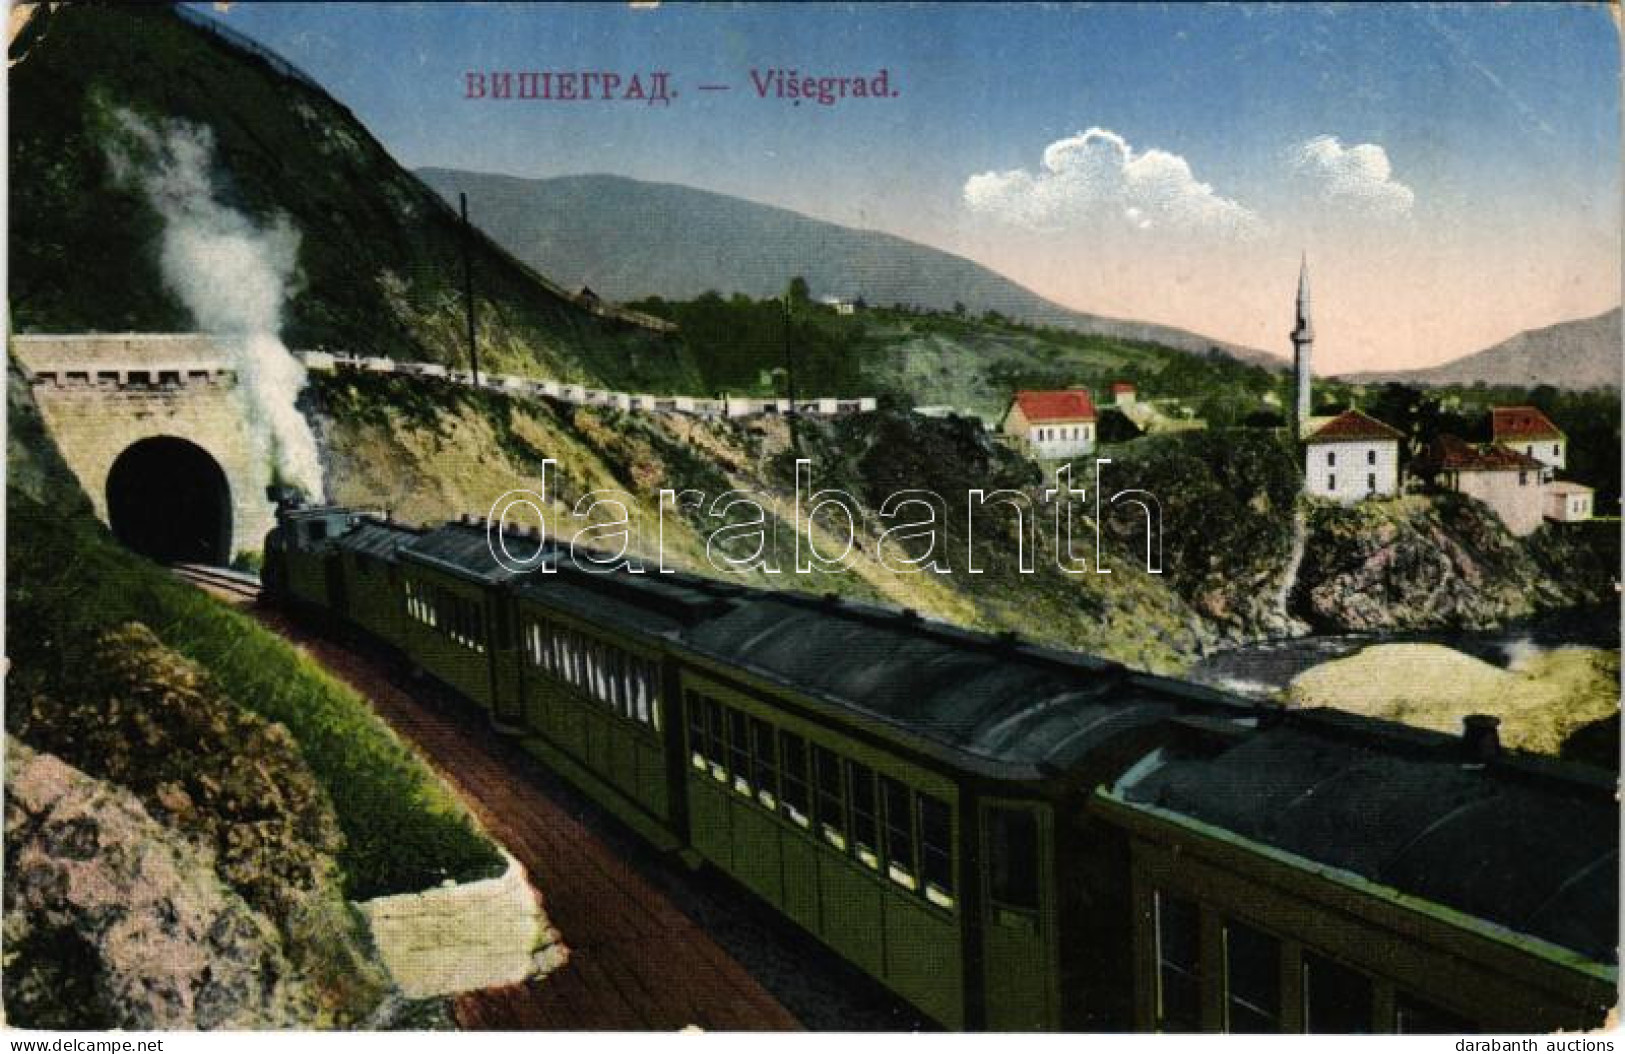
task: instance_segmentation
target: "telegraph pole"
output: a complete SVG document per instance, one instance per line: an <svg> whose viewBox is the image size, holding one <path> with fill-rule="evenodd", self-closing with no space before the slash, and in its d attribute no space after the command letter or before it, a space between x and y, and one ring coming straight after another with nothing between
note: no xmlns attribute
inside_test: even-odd
<svg viewBox="0 0 1625 1054"><path fill-rule="evenodd" d="M471 368L473 386L477 388L479 384L479 367L477 349L476 324L476 314L473 294L471 264L471 235L468 218L466 193L459 192L461 220L461 242L463 261L463 277L467 324L468 349Z"/></svg>
<svg viewBox="0 0 1625 1054"><path fill-rule="evenodd" d="M795 454L800 455L800 447L796 421L798 413L794 363L795 359L792 336L792 313L790 292L786 291L783 299L784 307L784 352L787 392L789 400L788 425L792 449Z"/></svg>

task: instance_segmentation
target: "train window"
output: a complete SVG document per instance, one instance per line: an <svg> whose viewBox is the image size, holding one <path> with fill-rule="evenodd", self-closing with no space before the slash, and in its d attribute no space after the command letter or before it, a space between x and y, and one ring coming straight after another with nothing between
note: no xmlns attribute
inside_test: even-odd
<svg viewBox="0 0 1625 1054"><path fill-rule="evenodd" d="M661 728L660 710L657 690L658 666L650 660L641 660L635 666L637 711L639 720L657 730Z"/></svg>
<svg viewBox="0 0 1625 1054"><path fill-rule="evenodd" d="M988 826L991 878L990 893L993 900L1001 906L1036 912L1039 902L1038 845L1038 822L1036 814L1028 809L991 808L988 812Z"/></svg>
<svg viewBox="0 0 1625 1054"><path fill-rule="evenodd" d="M713 778L719 782L727 782L727 769L722 750L726 740L726 730L723 723L723 708L717 700L706 697L705 702L707 721L710 767Z"/></svg>
<svg viewBox="0 0 1625 1054"><path fill-rule="evenodd" d="M763 720L752 717L751 724L754 741L754 765L756 789L759 801L768 809L776 809L779 783L776 743L773 727Z"/></svg>
<svg viewBox="0 0 1625 1054"><path fill-rule="evenodd" d="M847 847L844 788L840 760L834 753L823 747L814 745L813 750L817 797L816 802L817 821L826 840L832 845L843 850Z"/></svg>
<svg viewBox="0 0 1625 1054"><path fill-rule="evenodd" d="M878 829L878 811L876 805L875 773L871 768L856 762L848 762L851 808L851 836L855 854L864 865L876 870L880 868Z"/></svg>
<svg viewBox="0 0 1625 1054"><path fill-rule="evenodd" d="M953 908L953 879L952 824L949 806L933 796L921 793L918 797L920 812L921 852L921 867L927 899L943 908Z"/></svg>
<svg viewBox="0 0 1625 1054"><path fill-rule="evenodd" d="M810 789L808 777L806 743L801 737L789 732L782 732L780 740L782 772L782 804L785 815L793 822L804 828L810 826L811 808Z"/></svg>
<svg viewBox="0 0 1625 1054"><path fill-rule="evenodd" d="M885 828L885 850L888 877L910 891L918 888L912 801L912 792L907 786L888 776L881 776L881 783Z"/></svg>
<svg viewBox="0 0 1625 1054"><path fill-rule="evenodd" d="M1466 1018L1405 993L1399 993L1396 997L1396 1032L1404 1034L1448 1034L1455 1035L1470 1034L1478 1031L1477 1026Z"/></svg>
<svg viewBox="0 0 1625 1054"><path fill-rule="evenodd" d="M729 766L735 790L749 797L752 792L751 745L749 735L747 714L729 707Z"/></svg>
<svg viewBox="0 0 1625 1054"><path fill-rule="evenodd" d="M1280 1020L1281 968L1279 943L1275 938L1245 925L1227 922L1223 931L1226 999L1226 1031L1234 1033L1271 1033L1279 1031Z"/></svg>
<svg viewBox="0 0 1625 1054"><path fill-rule="evenodd" d="M1157 1029L1164 1032L1195 1032L1201 1027L1200 911L1193 902L1157 891L1154 895L1154 918L1158 974L1157 997Z"/></svg>
<svg viewBox="0 0 1625 1054"><path fill-rule="evenodd" d="M607 697L611 710L623 717L632 718L634 714L628 691L628 682L627 657L617 649L607 649L606 661Z"/></svg>
<svg viewBox="0 0 1625 1054"><path fill-rule="evenodd" d="M1313 1033L1349 1034L1371 1032L1373 1016L1373 984L1369 978L1352 969L1307 951L1303 959L1304 984L1303 989L1305 1032Z"/></svg>
<svg viewBox="0 0 1625 1054"><path fill-rule="evenodd" d="M707 768L708 750L704 712L702 698L691 689L683 694L685 713L686 711L691 762L694 768L703 771Z"/></svg>

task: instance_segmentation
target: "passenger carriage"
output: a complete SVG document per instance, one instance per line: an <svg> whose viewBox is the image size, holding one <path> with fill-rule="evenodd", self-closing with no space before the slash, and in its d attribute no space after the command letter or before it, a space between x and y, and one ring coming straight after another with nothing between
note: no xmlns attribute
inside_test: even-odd
<svg viewBox="0 0 1625 1054"><path fill-rule="evenodd" d="M366 631L482 709L542 761L655 845L714 868L945 1027L1003 1030L1464 1031L1595 1027L1615 998L1618 811L1608 778L1486 746L1482 722L1466 740L1318 711L1290 712L1079 655L956 628L899 611L674 574L604 571L549 545L540 552L549 570L514 575L492 556L488 526L469 520L426 531L333 509L284 509L267 547L266 590ZM538 552L539 538L512 533L506 543L516 557Z"/></svg>

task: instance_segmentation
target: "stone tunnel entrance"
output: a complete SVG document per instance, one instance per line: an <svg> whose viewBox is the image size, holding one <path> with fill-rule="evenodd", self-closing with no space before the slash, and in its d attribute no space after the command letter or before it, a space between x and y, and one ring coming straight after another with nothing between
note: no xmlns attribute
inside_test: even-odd
<svg viewBox="0 0 1625 1054"><path fill-rule="evenodd" d="M182 438L164 436L140 440L124 450L110 467L106 487L108 521L115 536L125 546L162 563L191 562L225 566L231 560L232 506L227 478L219 463L203 448Z"/></svg>

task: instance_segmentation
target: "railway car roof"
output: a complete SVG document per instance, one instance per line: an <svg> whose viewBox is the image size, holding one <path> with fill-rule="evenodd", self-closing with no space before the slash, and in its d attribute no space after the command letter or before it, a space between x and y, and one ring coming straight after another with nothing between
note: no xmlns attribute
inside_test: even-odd
<svg viewBox="0 0 1625 1054"><path fill-rule="evenodd" d="M1546 765L1509 759L1472 764L1450 736L1376 733L1340 716L1310 715L1240 735L1212 749L1163 750L1126 772L1112 792L1121 802L1174 813L1583 954L1599 963L1617 962L1619 811L1606 786L1589 787L1586 780L1541 777Z"/></svg>
<svg viewBox="0 0 1625 1054"><path fill-rule="evenodd" d="M338 538L336 544L340 548L382 559L393 558L398 547L417 537L419 532L401 525L367 519Z"/></svg>
<svg viewBox="0 0 1625 1054"><path fill-rule="evenodd" d="M973 633L888 610L752 590L716 615L686 628L681 640L698 651L900 726L958 750L999 762L1065 769L1115 734L1196 707L1249 709L1235 700L1199 690L1176 691L1169 681L1132 674L1116 664Z"/></svg>
<svg viewBox="0 0 1625 1054"><path fill-rule="evenodd" d="M486 583L495 583L511 579L515 574L498 562L492 551L486 528L480 524L449 523L417 535L400 546L400 554L408 559L415 558L444 570ZM541 541L509 531L504 539L515 563L526 561L535 553Z"/></svg>
<svg viewBox="0 0 1625 1054"><path fill-rule="evenodd" d="M1002 764L1063 770L1118 733L1183 712L1221 708L1251 714L1251 705L1216 692L1132 672L1114 663L965 630L891 609L804 594L750 588L679 573L594 572L558 547L549 555L556 572L511 575L492 559L483 526L452 522L401 545L400 552L486 582L511 579L519 596L637 636L660 635L697 653L885 723L955 752ZM519 546L536 544L526 537L513 536Z"/></svg>

